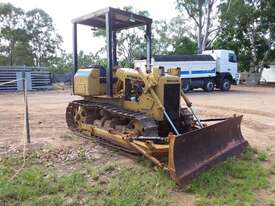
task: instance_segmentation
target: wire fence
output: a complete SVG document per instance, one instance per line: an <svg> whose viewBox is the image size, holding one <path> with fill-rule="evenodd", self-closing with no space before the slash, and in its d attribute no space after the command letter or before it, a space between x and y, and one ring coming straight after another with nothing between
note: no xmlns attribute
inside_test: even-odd
<svg viewBox="0 0 275 206"><path fill-rule="evenodd" d="M15 82L21 81L23 82L24 90L23 88L24 94L23 92L24 100L24 129L23 134L24 140L27 140L27 143L30 143L30 131L29 120L28 103L28 79L24 77L25 78L22 78L5 82L0 84L0 86L8 84Z"/></svg>
<svg viewBox="0 0 275 206"><path fill-rule="evenodd" d="M28 91L27 87L28 83L28 79L24 77L25 78L22 78L5 82L1 83L0 85L3 85L19 81L23 81L24 89L24 95L23 93L24 99L24 127L22 136L23 142L23 148L22 155L23 161L21 166L9 180L10 181L12 180L24 169L26 160L26 143L30 144L31 143L30 134L29 116L28 109Z"/></svg>

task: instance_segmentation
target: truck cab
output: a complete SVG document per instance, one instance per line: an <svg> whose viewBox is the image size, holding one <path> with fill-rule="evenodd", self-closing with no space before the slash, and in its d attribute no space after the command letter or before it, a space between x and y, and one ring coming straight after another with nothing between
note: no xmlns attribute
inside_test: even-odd
<svg viewBox="0 0 275 206"><path fill-rule="evenodd" d="M237 58L237 57L234 51L232 50L225 50L219 49L221 50L207 50L202 53L210 55L215 59L216 63L216 80L218 84L217 87L221 86L223 85L219 85L219 81L221 81L226 78L226 79L230 80L230 83L233 84L239 84L240 74L238 73Z"/></svg>

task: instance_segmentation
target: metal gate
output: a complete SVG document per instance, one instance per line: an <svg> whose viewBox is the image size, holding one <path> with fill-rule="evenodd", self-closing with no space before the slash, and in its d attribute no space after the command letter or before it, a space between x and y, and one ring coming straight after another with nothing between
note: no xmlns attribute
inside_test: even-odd
<svg viewBox="0 0 275 206"><path fill-rule="evenodd" d="M36 90L47 89L51 89L52 85L52 81L51 74L48 70L47 67L34 67L6 66L0 66L0 84L3 83L15 80L19 80L23 78L24 77L27 79L28 83L28 90ZM23 81L15 81L17 82L12 82L4 85L0 85L0 91L22 91L23 89Z"/></svg>

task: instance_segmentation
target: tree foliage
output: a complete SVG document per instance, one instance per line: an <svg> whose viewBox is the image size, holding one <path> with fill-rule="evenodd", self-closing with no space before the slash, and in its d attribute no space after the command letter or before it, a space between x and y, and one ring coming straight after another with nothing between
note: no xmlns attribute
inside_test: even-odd
<svg viewBox="0 0 275 206"><path fill-rule="evenodd" d="M197 49L196 43L189 38L187 32L188 28L184 25L186 20L181 17L183 16L177 16L168 21L166 20L159 20L153 21L152 28L152 54L188 54L195 53ZM146 39L144 38L145 30L145 26L139 27L121 31L122 32L117 33L117 49L119 61L119 65L125 67L133 67L134 61L136 59L145 58L146 54ZM149 11L136 11L131 7L125 7L122 9L129 11L137 13L145 16L149 16ZM93 36L98 37L105 36L105 31L100 29L95 32ZM105 52L105 46L100 50Z"/></svg>
<svg viewBox="0 0 275 206"><path fill-rule="evenodd" d="M177 16L168 21L163 20L157 21L154 22L153 27L153 53L156 54L192 54L196 53L197 49L196 42L194 42L189 36L191 35L187 32L189 29L187 25L186 27L186 20L181 16Z"/></svg>
<svg viewBox="0 0 275 206"><path fill-rule="evenodd" d="M215 5L217 4L217 0L195 0L197 1L191 0L176 0L176 7L178 11L179 11L189 19L193 20L194 26L195 24L195 29L193 35L191 36L195 36L197 42L198 52L199 53L203 53L201 52L205 50L205 48L210 46L212 42L210 38L214 39L215 34L218 30L214 24L216 13L217 12L214 12Z"/></svg>
<svg viewBox="0 0 275 206"><path fill-rule="evenodd" d="M15 49L18 43L21 42L27 41L28 39L27 35L25 22L24 17L24 12L22 9L14 7L13 5L9 3L5 4L4 3L0 3L0 42L1 44L0 49L3 60L6 64L12 65L16 62L14 62ZM4 60L5 56L7 58Z"/></svg>
<svg viewBox="0 0 275 206"><path fill-rule="evenodd" d="M140 26L142 27L137 27L117 32L117 51L119 63L120 66L127 67L133 67L134 60L141 57L145 56L146 52L146 39L144 38L145 28L144 26ZM123 7L123 10L136 13L140 15L146 16L150 16L148 11L135 11L133 7L131 6L125 6L127 7ZM105 30L99 29L94 32L94 37L105 37L106 35ZM105 47L104 47L100 49L99 53L103 54L105 51Z"/></svg>
<svg viewBox="0 0 275 206"><path fill-rule="evenodd" d="M153 22L153 26L152 28L153 32L152 33L152 37L153 41L152 42L152 52L155 54L167 54L172 51L172 42L171 40L169 30L170 32L170 26L168 22L164 20L157 20Z"/></svg>
<svg viewBox="0 0 275 206"><path fill-rule="evenodd" d="M27 29L30 40L29 43L31 48L33 52L34 60L34 64L37 66L45 65L58 55L56 54L60 49L60 44L62 41L62 37L58 34L57 34L53 25L53 21L51 17L44 11L40 9L34 9L27 12L26 13L27 25Z"/></svg>
<svg viewBox="0 0 275 206"><path fill-rule="evenodd" d="M223 25L219 36L215 44L216 48L222 47L225 49L232 49L239 54L240 60L239 66L242 70L246 70L252 72L261 73L264 67L270 59L274 59L275 22L275 2L271 0L261 0L263 1L255 0L226 0L221 3L220 8L221 13L220 18L220 24Z"/></svg>
<svg viewBox="0 0 275 206"><path fill-rule="evenodd" d="M61 50L60 46L62 42L61 36L56 33L51 17L44 11L40 9L35 9L26 12L20 8L18 8L9 3L0 3L0 63L6 65L23 65L48 66Z"/></svg>
<svg viewBox="0 0 275 206"><path fill-rule="evenodd" d="M50 66L49 65L49 70L53 73L61 73L59 74L73 72L72 55L71 53L62 52L61 55L54 59L54 60ZM102 58L99 56L99 52L95 53L96 54L90 53L88 53L88 54L81 50L80 50L78 54L78 61L79 67L88 67L92 65L99 64L105 67L106 69L107 63L106 58Z"/></svg>
<svg viewBox="0 0 275 206"><path fill-rule="evenodd" d="M176 0L176 7L180 14L169 20L157 20L153 21L152 30L152 46L153 54L186 54L201 53L205 48L232 49L239 55L239 68L252 72L261 73L264 67L270 60L275 59L275 0L270 0ZM72 55L64 52L61 47L62 39L60 35L55 30L52 18L42 9L34 9L26 12L20 8L18 8L9 3L0 3L0 64L5 65L19 65L50 66L51 70L55 72L62 73L72 71ZM117 49L119 64L123 67L132 67L135 59L146 57L146 51L145 26L134 28L117 32ZM102 47L97 53L89 53L79 52L79 66L88 66L94 64L99 64L106 65L106 58L101 58L105 52L105 47ZM136 11L133 7L129 6L122 9L146 16L150 16L148 11ZM105 30L97 30L94 34L95 37L105 37Z"/></svg>
<svg viewBox="0 0 275 206"><path fill-rule="evenodd" d="M183 38L176 39L174 46L174 53L177 54L195 54L197 51L197 47L196 42L191 39L187 37L181 37Z"/></svg>

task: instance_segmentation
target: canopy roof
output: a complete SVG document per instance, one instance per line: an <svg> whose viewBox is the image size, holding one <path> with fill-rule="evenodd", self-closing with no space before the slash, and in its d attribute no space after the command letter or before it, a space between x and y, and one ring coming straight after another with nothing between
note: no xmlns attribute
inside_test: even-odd
<svg viewBox="0 0 275 206"><path fill-rule="evenodd" d="M152 23L152 19L126 11L109 7L102 9L86 15L76 18L72 20L72 23L85 25L89 26L94 27L105 29L106 25L105 18L106 20L106 13L110 12L110 13L112 17L112 29L115 30L120 30L138 26L140 26Z"/></svg>

